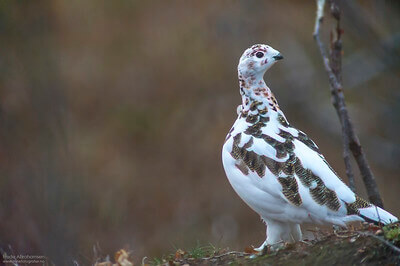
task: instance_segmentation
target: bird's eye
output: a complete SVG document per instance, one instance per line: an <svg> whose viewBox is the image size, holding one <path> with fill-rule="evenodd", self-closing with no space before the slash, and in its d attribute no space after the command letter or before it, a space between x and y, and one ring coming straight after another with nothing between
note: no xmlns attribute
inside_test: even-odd
<svg viewBox="0 0 400 266"><path fill-rule="evenodd" d="M257 58L262 58L264 55L265 54L261 52L257 52L256 55Z"/></svg>

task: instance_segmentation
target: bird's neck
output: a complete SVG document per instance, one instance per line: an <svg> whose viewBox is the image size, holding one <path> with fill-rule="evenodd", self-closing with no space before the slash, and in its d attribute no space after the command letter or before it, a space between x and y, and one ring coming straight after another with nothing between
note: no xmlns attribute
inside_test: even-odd
<svg viewBox="0 0 400 266"><path fill-rule="evenodd" d="M249 112L253 115L263 114L269 116L273 113L282 112L279 110L279 106L275 97L271 91L266 84L264 80L262 75L258 76L257 75L245 77L239 73L239 78L240 92L242 96L242 100L241 111L243 115L247 115Z"/></svg>

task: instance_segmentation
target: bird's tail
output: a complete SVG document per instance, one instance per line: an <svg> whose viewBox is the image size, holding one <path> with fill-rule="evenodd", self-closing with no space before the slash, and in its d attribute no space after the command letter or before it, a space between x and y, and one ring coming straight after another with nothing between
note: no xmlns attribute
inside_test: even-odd
<svg viewBox="0 0 400 266"><path fill-rule="evenodd" d="M393 223L399 221L397 217L379 207L376 206L368 202L360 197L356 195L356 200L352 203L347 203L346 205L347 209L347 213L352 216L353 215L360 217L366 221L371 222L377 224L388 224Z"/></svg>
<svg viewBox="0 0 400 266"><path fill-rule="evenodd" d="M384 224L384 225L400 221L398 219L398 218L381 208L371 204L371 206L359 209L359 216L363 218L365 221L370 222L377 224Z"/></svg>

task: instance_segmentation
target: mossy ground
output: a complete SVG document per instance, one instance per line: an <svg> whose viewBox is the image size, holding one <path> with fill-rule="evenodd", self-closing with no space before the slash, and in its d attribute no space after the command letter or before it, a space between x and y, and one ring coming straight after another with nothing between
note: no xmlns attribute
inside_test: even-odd
<svg viewBox="0 0 400 266"><path fill-rule="evenodd" d="M375 225L365 225L357 229L353 228L344 230L327 232L321 231L315 233L316 237L313 241L306 241L283 245L275 251L268 250L262 255L256 254L251 248L247 248L245 252L230 251L227 249L219 249L211 245L203 246L198 245L194 248L186 250L179 249L173 254L159 258L145 260L141 261L142 265L325 265L400 265L400 224L398 223L383 227L373 226Z"/></svg>

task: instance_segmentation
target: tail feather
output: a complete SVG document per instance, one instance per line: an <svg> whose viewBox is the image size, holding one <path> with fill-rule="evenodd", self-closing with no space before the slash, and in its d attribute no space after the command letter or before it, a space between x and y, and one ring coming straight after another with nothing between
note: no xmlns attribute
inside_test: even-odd
<svg viewBox="0 0 400 266"><path fill-rule="evenodd" d="M373 205L371 205L371 206L363 208L358 209L359 211L359 216L363 218L365 220L369 222L377 223L388 224L399 221L397 217L396 217L390 213L380 208Z"/></svg>

